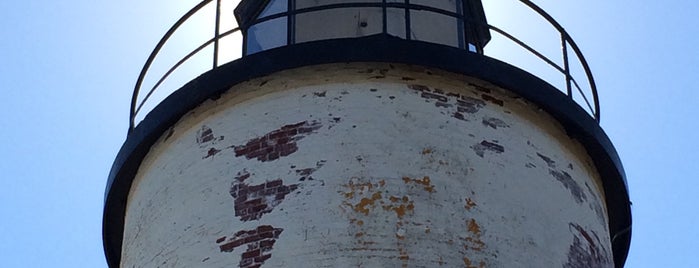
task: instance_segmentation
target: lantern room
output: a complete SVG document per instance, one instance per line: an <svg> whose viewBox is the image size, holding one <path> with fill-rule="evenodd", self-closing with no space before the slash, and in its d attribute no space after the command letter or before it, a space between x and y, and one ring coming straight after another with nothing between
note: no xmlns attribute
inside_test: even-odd
<svg viewBox="0 0 699 268"><path fill-rule="evenodd" d="M235 10L235 15L244 35L244 56L282 46L321 40L362 37L382 34L407 39L445 45L483 54L483 48L490 39L482 4L480 0L355 0L351 1L329 0L243 0Z"/></svg>

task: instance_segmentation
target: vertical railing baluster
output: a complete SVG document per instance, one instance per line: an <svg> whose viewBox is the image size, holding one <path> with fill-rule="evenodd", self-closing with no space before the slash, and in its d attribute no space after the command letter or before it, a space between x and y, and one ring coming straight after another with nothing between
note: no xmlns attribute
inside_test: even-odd
<svg viewBox="0 0 699 268"><path fill-rule="evenodd" d="M567 37L565 33L561 33L561 43L563 56L565 76L567 93L570 98L573 99L572 91L571 78L570 72L568 55L567 46Z"/></svg>
<svg viewBox="0 0 699 268"><path fill-rule="evenodd" d="M218 65L219 40L220 30L220 24L221 4L221 0L217 0L216 2L216 6L215 27L214 45L213 62L213 68L211 69L215 69Z"/></svg>
<svg viewBox="0 0 699 268"><path fill-rule="evenodd" d="M382 30L383 34L387 34L388 33L387 26L388 21L387 14L387 8L386 3L387 5L387 0L382 0L382 22L383 20Z"/></svg>
<svg viewBox="0 0 699 268"><path fill-rule="evenodd" d="M405 13L405 26L406 36L406 40L410 40L412 39L411 34L411 23L410 4L410 0L405 0L405 6L406 4Z"/></svg>

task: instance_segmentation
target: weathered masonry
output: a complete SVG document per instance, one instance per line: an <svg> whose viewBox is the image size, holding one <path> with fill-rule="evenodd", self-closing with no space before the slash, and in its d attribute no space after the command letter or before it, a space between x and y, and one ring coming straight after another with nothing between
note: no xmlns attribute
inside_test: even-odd
<svg viewBox="0 0 699 268"><path fill-rule="evenodd" d="M234 12L240 27L218 35L210 43L218 49L217 37L240 31L243 37L243 57L219 66L214 59L214 68L186 84L162 101L134 128L141 76L132 103L132 127L109 175L104 216L104 245L109 267L623 267L627 255L631 231L630 205L623 168L614 147L598 124L599 110L594 80L576 44L551 17L529 1L519 1L548 19L564 38L564 48L575 52L586 69L591 93L585 96L589 109L582 108L571 96L581 85L570 75L567 58L560 69L568 87L562 91L526 71L483 54L493 32L502 34L498 28L487 24L480 0L378 1L243 0ZM181 23L208 3L220 5L220 1L203 1L182 19ZM219 10L215 17L230 15Z"/></svg>

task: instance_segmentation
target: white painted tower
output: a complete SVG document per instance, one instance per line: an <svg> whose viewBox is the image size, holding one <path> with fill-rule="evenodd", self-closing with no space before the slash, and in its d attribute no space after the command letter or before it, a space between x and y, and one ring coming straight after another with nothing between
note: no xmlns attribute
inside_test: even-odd
<svg viewBox="0 0 699 268"><path fill-rule="evenodd" d="M529 1L519 1L547 19L562 36L564 64L549 62L562 72L568 88L559 89L523 70L483 54L493 32L529 48L512 35L487 24L480 0L354 0L243 0L234 12L243 34L243 58L213 68L169 95L134 128L136 102L132 106L132 126L109 176L104 217L104 244L109 267L623 267L628 250L631 231L630 206L623 169L611 142L600 127L596 89L588 65L572 39L550 16ZM574 91L583 92L569 71L568 54L579 58L589 83L588 111L573 100ZM192 10L173 29L206 4L206 0ZM218 52L218 41L219 28L212 42ZM142 74L133 98L138 97ZM169 33L148 62L145 71ZM216 17L231 15L219 10Z"/></svg>

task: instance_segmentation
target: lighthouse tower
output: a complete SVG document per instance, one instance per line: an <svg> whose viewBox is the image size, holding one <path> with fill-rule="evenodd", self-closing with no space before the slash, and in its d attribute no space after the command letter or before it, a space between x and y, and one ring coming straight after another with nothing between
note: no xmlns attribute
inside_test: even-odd
<svg viewBox="0 0 699 268"><path fill-rule="evenodd" d="M481 0L244 0L230 13L220 8L221 1L204 0L178 21L157 46L136 85L128 135L109 174L104 211L104 249L110 267L623 267L629 247L631 231L630 204L622 165L612 144L599 125L600 110L594 78L581 51L567 32L549 15L528 0L512 1L507 4L524 6L547 21L560 35L562 62L549 59L510 33L487 23ZM139 111L144 94L140 89L149 66L172 32L207 5L217 6L215 36L183 59L178 65L207 46L214 48L214 67L173 92L149 112ZM565 86L559 88L529 72L487 55L488 44L496 36L521 47L560 72ZM219 65L217 53L232 49L218 45L221 37L242 33L242 58ZM234 15L239 27L225 32L219 29L220 18ZM575 78L571 71L573 62L579 63L584 75ZM139 112L147 114L137 123Z"/></svg>

